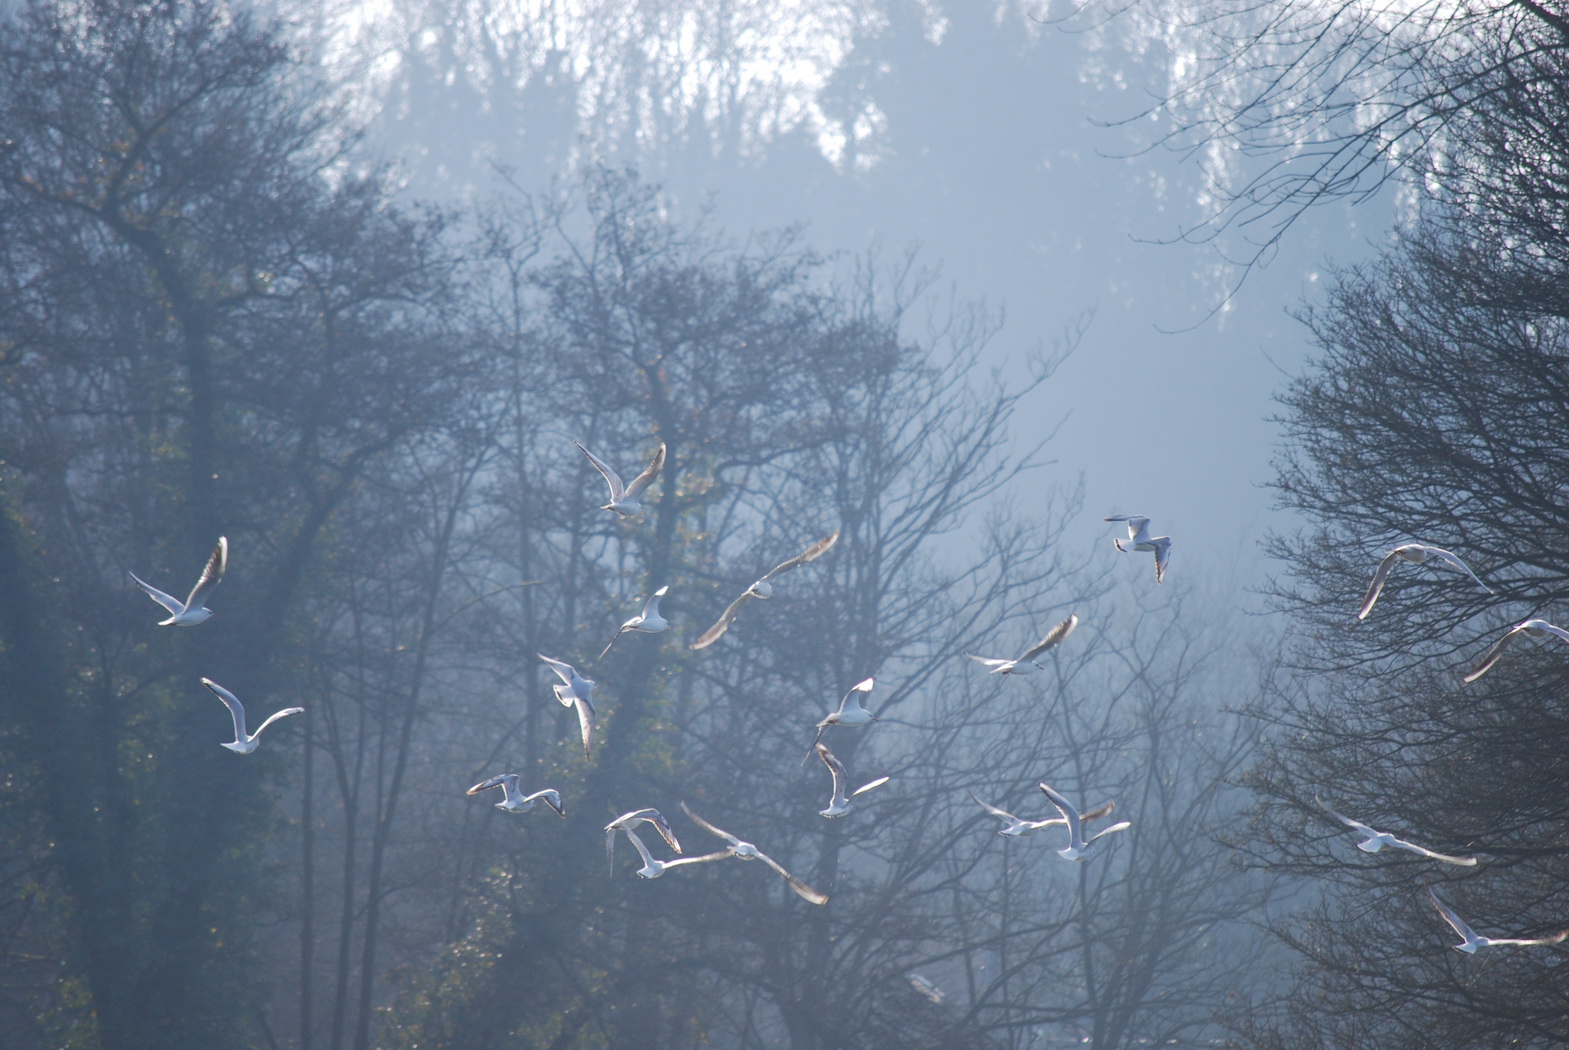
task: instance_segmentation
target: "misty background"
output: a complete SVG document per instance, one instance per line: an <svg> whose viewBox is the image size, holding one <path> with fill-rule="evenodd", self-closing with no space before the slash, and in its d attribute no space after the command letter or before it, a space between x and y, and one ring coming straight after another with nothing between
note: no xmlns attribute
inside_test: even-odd
<svg viewBox="0 0 1569 1050"><path fill-rule="evenodd" d="M822 0L232 3L9 0L0 47L0 1044L22 1048L1036 1048L1425 1046L1435 1030L1480 1046L1569 1042L1556 966L1569 855L1557 649L1504 631L1561 603L1565 304L1561 290L1569 22L1538 3ZM723 848L694 815L757 844L810 890L732 857L639 879L627 836L606 869L604 824L648 805L670 818L688 857ZM1033 820L1056 815L1038 782L1131 824L1069 864L1057 828L1004 837L991 805ZM165 628L128 572L182 595L221 535L232 554L209 624ZM866 678L872 725L823 733L855 784L889 781L828 820L829 771L807 747L847 689ZM1365 623L1353 613L1381 556L1410 539L1452 546L1486 584L1401 562ZM632 477L662 448L665 463L635 519L601 510L605 486L574 441ZM566 814L501 812L473 785L504 771L561 793ZM252 720L297 705L249 756L221 749L230 721L201 678L238 693ZM1483 928L1553 942L1457 957L1432 886ZM1325 803L1469 861L1360 851ZM763 572L832 535L831 550L776 577L711 648L691 644ZM1131 513L1173 540L1168 574L1111 545ZM565 659L598 683L589 737L543 660ZM993 675L966 656L1016 657L1058 624L1073 631L1027 675ZM662 586L669 632L615 633ZM1513 648L1478 685L1456 673L1504 636Z"/></svg>

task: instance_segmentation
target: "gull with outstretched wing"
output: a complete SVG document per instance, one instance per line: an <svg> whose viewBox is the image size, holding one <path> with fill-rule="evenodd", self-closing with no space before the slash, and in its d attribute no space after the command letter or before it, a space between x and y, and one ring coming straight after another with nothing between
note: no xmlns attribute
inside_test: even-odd
<svg viewBox="0 0 1569 1050"><path fill-rule="evenodd" d="M199 579L184 602L148 584L133 573L128 574L149 596L171 614L169 618L159 622L160 627L169 625L187 627L202 623L217 614L204 606L207 597L221 581L226 570L228 551L227 537L220 536Z"/></svg>
<svg viewBox="0 0 1569 1050"><path fill-rule="evenodd" d="M1342 823L1362 835L1364 839L1356 844L1360 850L1370 853L1377 853L1386 845L1397 847L1433 859L1460 866L1473 866L1478 863L1476 857L1461 857L1442 854L1399 838L1389 833L1378 831L1365 824L1343 815L1315 797L1318 805Z"/></svg>
<svg viewBox="0 0 1569 1050"><path fill-rule="evenodd" d="M825 905L829 899L827 895L814 889L795 877L781 865L756 848L754 844L745 841L709 823L693 813L683 800L680 804L687 817L710 833L728 842L732 854L742 860L759 859L783 878L794 891L805 900L815 905Z"/></svg>
<svg viewBox="0 0 1569 1050"><path fill-rule="evenodd" d="M475 795L499 786L503 789L503 799L494 806L512 813L526 813L535 808L538 802L542 801L560 817L566 817L558 790L548 788L526 796L522 794L519 784L519 775L515 773L503 773L489 778L468 789L466 795Z"/></svg>
<svg viewBox="0 0 1569 1050"><path fill-rule="evenodd" d="M1434 546L1417 543L1408 543L1390 550L1381 560L1356 616L1359 621L1367 617L1380 595L1390 573L1397 561L1402 560L1416 564L1431 562L1436 566L1463 573L1489 594L1495 593L1476 576L1462 560L1450 551Z"/></svg>
<svg viewBox="0 0 1569 1050"><path fill-rule="evenodd" d="M1114 545L1120 552L1137 551L1154 553L1157 585L1162 582L1166 571L1172 542L1170 536L1150 537L1148 529L1150 518L1138 515L1115 515L1102 519L1108 522L1123 522L1127 523L1128 537L1126 541L1114 537Z"/></svg>
<svg viewBox="0 0 1569 1050"><path fill-rule="evenodd" d="M643 510L640 498L645 489L657 476L665 463L667 447L662 441L648 467L632 481L631 485L624 484L620 476L602 460L580 443L574 442L603 477L609 487L610 501L600 509L609 510L624 518L634 517Z"/></svg>
<svg viewBox="0 0 1569 1050"><path fill-rule="evenodd" d="M1437 897L1429 885L1427 891L1429 898L1445 920L1463 939L1462 943L1450 946L1457 951L1468 954L1474 953L1478 948L1494 946L1528 946L1557 944L1569 937L1569 930L1562 930L1554 934L1536 938L1492 938L1477 934L1459 917L1457 913Z"/></svg>
<svg viewBox="0 0 1569 1050"><path fill-rule="evenodd" d="M243 706L236 696L226 688L203 676L200 681L224 703L231 715L235 733L235 741L223 743L223 747L239 754L249 754L255 751L259 745L259 736L266 728L279 719L305 712L303 707L286 708L273 713L252 734L246 731L246 716Z"/></svg>
<svg viewBox="0 0 1569 1050"><path fill-rule="evenodd" d="M1463 677L1463 681L1468 684L1479 678L1490 670L1500 659L1508 647L1522 634L1535 638L1544 638L1550 635L1569 642L1569 632L1544 620L1532 618L1515 625L1486 653L1479 664Z"/></svg>
<svg viewBox="0 0 1569 1050"><path fill-rule="evenodd" d="M701 650L712 644L726 633L744 606L754 598L771 598L774 592L770 580L783 573L815 560L834 546L839 538L839 531L835 530L827 536L816 542L796 556L774 567L752 584L726 608L717 621L689 647L693 650Z"/></svg>
<svg viewBox="0 0 1569 1050"><path fill-rule="evenodd" d="M826 745L819 742L815 746L815 751L830 771L832 778L832 795L829 807L819 812L822 817L835 818L847 813L854 805L850 800L863 793L881 786L891 780L889 776L880 777L862 785L846 795L847 773L845 767Z"/></svg>
<svg viewBox="0 0 1569 1050"><path fill-rule="evenodd" d="M1066 639L1078 625L1077 615L1072 615L1052 628L1038 643L1016 659L985 658L971 653L969 657L988 667L993 674L1029 675L1042 668L1036 661L1042 654L1054 648Z"/></svg>

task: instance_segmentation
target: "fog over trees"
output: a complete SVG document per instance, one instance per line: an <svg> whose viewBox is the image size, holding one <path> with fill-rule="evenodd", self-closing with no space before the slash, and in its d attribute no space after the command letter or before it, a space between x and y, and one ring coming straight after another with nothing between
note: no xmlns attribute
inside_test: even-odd
<svg viewBox="0 0 1569 1050"><path fill-rule="evenodd" d="M1459 679L1514 622L1555 617L1563 262L1565 23L1541 5L1131 4L1102 8L885 2L274 5L32 0L0 7L0 1045L22 1048L880 1048L1429 1045L1435 1030L1476 1046L1561 1043L1568 1033L1553 944L1455 955L1425 882L1485 935L1533 938L1569 927L1562 869L1560 641L1520 641L1472 685ZM724 859L641 880L626 837L606 870L603 825L644 805L661 809L690 857L724 848L683 809L756 845L830 900L814 907L765 866ZM1260 618L1247 555L1199 524L1260 514L1205 480L1257 455L1277 433L1271 612ZM1301 298L1290 253L1348 243L1339 223L1386 181L1404 219L1382 249ZM1070 864L1061 827L1014 838L976 800L1034 819L1058 815L1036 783L1132 824ZM1279 352L1279 421L1239 432L1248 361L1171 350L1241 332ZM856 785L890 778L828 820L829 773L810 750L816 724L863 678L875 723L823 735ZM221 534L231 554L210 623L170 628L127 573L182 596ZM1409 539L1454 549L1488 584L1401 564L1366 622L1352 617L1379 557ZM1171 574L1158 587L1147 554L1112 549L1111 513L1146 512L1175 537ZM635 519L603 510L605 483L574 441L631 478L663 446L665 462ZM1448 867L1397 849L1366 856L1318 801L1477 865ZM776 579L711 648L690 645L754 579L833 531L833 549ZM560 792L565 812L504 813L466 788L502 771ZM251 721L298 704L247 757L222 749L231 722L202 677L235 691ZM568 661L597 683L592 748L541 655ZM966 655L1016 657L1071 613L1080 625L1028 675L990 674ZM1122 198L1124 232L1208 241L1241 262L1111 238L1096 218ZM612 635L661 586L670 631ZM1131 390L1113 411L1082 375L1092 365ZM1040 115L1105 89L1122 101L1096 114ZM1164 250L1174 297L1139 299ZM1205 158L1167 180L1164 145ZM1136 389L1165 385L1170 406L1143 414ZM1258 301L1298 319L1255 324ZM1154 334L1211 317L1196 337Z"/></svg>

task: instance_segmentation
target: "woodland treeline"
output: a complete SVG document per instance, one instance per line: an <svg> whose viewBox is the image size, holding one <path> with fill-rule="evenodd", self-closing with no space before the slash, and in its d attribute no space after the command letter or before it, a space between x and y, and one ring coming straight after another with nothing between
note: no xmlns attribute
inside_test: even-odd
<svg viewBox="0 0 1569 1050"><path fill-rule="evenodd" d="M34 1048L463 1048L1351 1046L1558 1045L1569 1037L1557 946L1456 955L1424 881L1488 934L1535 934L1567 926L1561 649L1523 642L1472 686L1459 674L1515 620L1562 615L1565 191L1569 23L1538 3L1241 5L1136 4L1120 16L1178 23L1199 54L1167 100L1176 147L1251 155L1216 220L1276 236L1313 205L1393 178L1414 205L1399 237L1373 264L1340 271L1302 317L1318 360L1283 392L1279 494L1311 527L1275 538L1280 649L1245 652L1235 601L1183 581L1181 555L1158 591L1143 559L1075 556L1058 541L1079 500L1055 447L1019 441L1020 419L1065 414L1052 371L1084 331L998 366L999 315L944 290L914 257L820 258L801 229L728 230L679 210L633 166L574 158L570 178L543 177L575 133L559 64L524 101L562 115L549 141L523 139L541 167L496 166L465 197L422 203L367 145L363 115L319 70L311 26L220 3L29 2L8 9L0 41L0 1044ZM814 909L760 865L706 864L639 881L625 855L606 872L601 828L622 811L658 805L693 853L712 848L680 803L759 845L832 900ZM1048 834L1007 840L969 793L1024 815L1047 816L1038 779L1134 822L1085 865L1059 861ZM438 129L469 39L485 42L485 18L402 7L430 80L403 83L420 126ZM873 727L828 735L855 778L892 777L843 819L823 820L828 776L806 756L814 725L852 683L875 674ZM1455 549L1495 590L1492 596L1417 566L1399 569L1367 623L1351 620L1378 557L1411 538ZM211 623L169 629L126 573L182 593L220 534L232 550ZM842 539L701 653L687 645L752 579L834 528ZM1448 871L1396 850L1362 856L1316 800L1481 863ZM576 439L631 476L663 442L669 457L641 519L620 521ZM599 682L600 734L589 758L537 652L573 661ZM249 757L224 751L229 716L198 682L204 675L233 688L256 714L300 704ZM505 770L562 792L568 816L507 814L463 789ZM991 677L963 654L1014 655L1071 612L1083 624L1032 678ZM673 631L602 646L660 585ZM867 86L849 70L828 93L853 114ZM630 68L596 90L647 98ZM431 135L426 164L472 164Z"/></svg>
<svg viewBox="0 0 1569 1050"><path fill-rule="evenodd" d="M1051 411L1051 368L1073 339L1002 371L981 363L998 323L986 308L938 298L913 259L821 260L792 229L740 237L674 216L635 171L594 165L556 195L505 184L472 208L422 207L360 152L349 122L278 25L238 7L172 2L26 5L0 31L1 448L0 750L3 754L3 1009L7 1046L148 1047L1034 1046L1071 1040L1105 1047L1211 1038L1216 1002L1243 979L1251 950L1234 925L1264 889L1199 830L1228 810L1248 740L1205 691L1223 638L1180 617L1180 595L1120 614L1105 568L1067 558L1055 538L1076 505L1073 484L1009 438L1015 413ZM814 910L759 865L708 865L649 882L605 869L601 826L619 812L680 802L747 836L833 898ZM1046 807L1034 784L1049 773L1059 790L1117 800L1139 831L1082 870L997 831L966 791L1032 813ZM876 674L878 726L829 738L853 772L894 778L846 819L823 820L827 774L802 762L815 723L852 682ZM166 629L126 573L177 590L222 534L232 554L209 624ZM686 645L758 573L836 527L843 538L701 654ZM604 491L574 439L631 473L663 441L669 456L643 518L625 523L598 508ZM963 654L1025 646L1071 610L1087 623L1048 673L1023 683L988 675ZM573 660L600 681L601 733L589 760L536 652ZM464 788L506 769L563 792L568 819L502 814ZM221 749L228 717L198 679L227 684L257 714L299 703L251 757ZM600 650L620 622L663 584L676 630Z"/></svg>

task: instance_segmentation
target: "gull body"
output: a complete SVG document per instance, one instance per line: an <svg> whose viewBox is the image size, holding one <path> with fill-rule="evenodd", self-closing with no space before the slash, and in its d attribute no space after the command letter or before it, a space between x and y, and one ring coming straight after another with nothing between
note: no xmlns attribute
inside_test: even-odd
<svg viewBox="0 0 1569 1050"><path fill-rule="evenodd" d="M717 621L689 647L693 650L700 650L712 644L725 634L744 606L754 598L766 599L773 596L774 590L770 580L785 572L815 560L834 546L839 538L839 531L835 530L827 536L811 545L799 554L776 566L752 584L726 608Z"/></svg>
<svg viewBox="0 0 1569 1050"><path fill-rule="evenodd" d="M981 800L970 791L970 798L992 815L1003 818L1007 823L998 833L1005 836L1018 837L1049 827L1058 826L1066 827L1068 822L1064 817L1051 818L1039 820L1027 820L1016 816L1000 808ZM1115 809L1115 802L1108 802L1080 814L1081 823L1103 818Z"/></svg>
<svg viewBox="0 0 1569 1050"><path fill-rule="evenodd" d="M745 841L707 822L693 813L683 800L680 805L688 818L706 830L730 844L730 854L742 860L760 860L782 877L797 894L810 903L817 905L826 905L829 896L814 889L795 877L780 864L756 848L754 844Z"/></svg>
<svg viewBox="0 0 1569 1050"><path fill-rule="evenodd" d="M847 773L842 763L825 744L819 742L815 744L816 752L832 774L832 795L829 807L819 812L822 817L835 818L844 814L854 807L850 800L859 795L887 783L891 778L886 776L870 781L846 795Z"/></svg>
<svg viewBox="0 0 1569 1050"><path fill-rule="evenodd" d="M204 603L210 593L221 581L226 570L228 547L226 537L220 536L197 582L184 603L142 580L133 573L128 574L149 596L170 613L170 618L160 621L159 626L178 626L187 627L199 624L216 615L212 610L204 607Z"/></svg>
<svg viewBox="0 0 1569 1050"><path fill-rule="evenodd" d="M1489 594L1495 593L1476 576L1460 558L1449 551L1438 547L1417 543L1409 543L1394 548L1385 554L1379 564L1356 617L1360 621L1367 617L1379 597L1392 568L1399 559L1419 565L1431 561L1437 566L1447 568L1464 574Z"/></svg>
<svg viewBox="0 0 1569 1050"><path fill-rule="evenodd" d="M619 831L630 831L640 824L645 823L651 824L675 853L684 852L666 819L656 808L646 807L623 814L605 826L607 859L613 874L613 857L615 834Z"/></svg>
<svg viewBox="0 0 1569 1050"><path fill-rule="evenodd" d="M515 773L504 773L487 779L468 789L466 794L473 795L500 786L503 790L503 800L495 804L495 808L519 814L528 812L535 808L538 802L542 801L559 816L564 818L565 814L559 793L554 789L546 789L524 796L519 788L519 776Z"/></svg>
<svg viewBox="0 0 1569 1050"><path fill-rule="evenodd" d="M1544 620L1532 618L1515 625L1486 653L1479 664L1463 677L1463 682L1471 683L1489 671L1501 658L1505 651L1521 633L1534 638L1544 638L1550 635L1569 642L1569 632Z"/></svg>
<svg viewBox="0 0 1569 1050"><path fill-rule="evenodd" d="M1463 939L1462 943L1450 946L1457 951L1468 954L1474 953L1478 948L1493 946L1525 946L1558 944L1569 937L1569 930L1538 938L1492 938L1477 934L1448 906L1438 898L1429 885L1427 891L1429 898L1445 920Z"/></svg>
<svg viewBox="0 0 1569 1050"><path fill-rule="evenodd" d="M604 478L609 488L610 502L600 508L611 511L624 518L634 517L644 509L640 501L641 494L657 476L664 465L666 454L666 444L661 443L648 467L628 485L623 483L619 475L603 461L579 442L574 442Z"/></svg>
<svg viewBox="0 0 1569 1050"><path fill-rule="evenodd" d="M818 731L814 747L820 742L826 728L831 725L837 725L852 728L862 727L878 720L861 705L860 694L868 694L874 688L874 678L869 677L853 686L845 695L836 711L829 713L816 727Z"/></svg>
<svg viewBox="0 0 1569 1050"><path fill-rule="evenodd" d="M1071 634L1079 622L1076 615L1070 615L1067 619L1056 625L1034 646L1016 659L987 658L969 654L971 658L988 667L993 674L1029 675L1042 668L1036 661L1038 657L1059 644Z"/></svg>
<svg viewBox="0 0 1569 1050"><path fill-rule="evenodd" d="M255 751L259 745L259 735L274 722L282 718L304 712L304 707L286 708L273 713L252 733L247 733L245 712L242 704L234 694L222 686L204 677L200 681L224 703L232 717L236 740L220 745L239 754L249 754Z"/></svg>
<svg viewBox="0 0 1569 1050"><path fill-rule="evenodd" d="M551 667L562 681L553 685L553 691L559 702L568 707L575 707L578 715L585 758L590 756L592 739L596 724L596 712L592 702L592 694L596 684L593 680L583 678L573 665L541 654L535 654Z"/></svg>
<svg viewBox="0 0 1569 1050"><path fill-rule="evenodd" d="M1102 519L1108 522L1126 522L1129 536L1126 541L1114 538L1114 545L1119 551L1126 552L1130 551L1153 552L1155 556L1155 568L1157 584L1163 581L1169 559L1172 540L1169 536L1151 537L1148 532L1149 518L1138 515L1116 515Z"/></svg>
<svg viewBox="0 0 1569 1050"><path fill-rule="evenodd" d="M1377 853L1386 845L1404 849L1429 858L1460 866L1473 866L1477 864L1476 857L1460 857L1442 854L1399 838L1389 833L1378 831L1365 824L1343 815L1316 798L1315 800L1320 806L1342 823L1363 835L1364 839L1356 844L1358 849L1368 853Z"/></svg>
<svg viewBox="0 0 1569 1050"><path fill-rule="evenodd" d="M600 659L604 658L621 635L629 631L645 633L657 633L665 631L669 626L668 621L659 613L659 602L668 592L668 586L661 586L647 601L642 612L624 622L600 655Z"/></svg>
<svg viewBox="0 0 1569 1050"><path fill-rule="evenodd" d="M1064 797L1044 783L1039 783L1038 787L1048 798L1059 811L1067 824L1070 838L1067 846L1056 852L1065 859L1072 861L1082 861L1086 859L1091 844L1102 836L1131 827L1131 822L1123 821L1105 828L1087 840L1082 835L1082 816L1072 804Z"/></svg>

